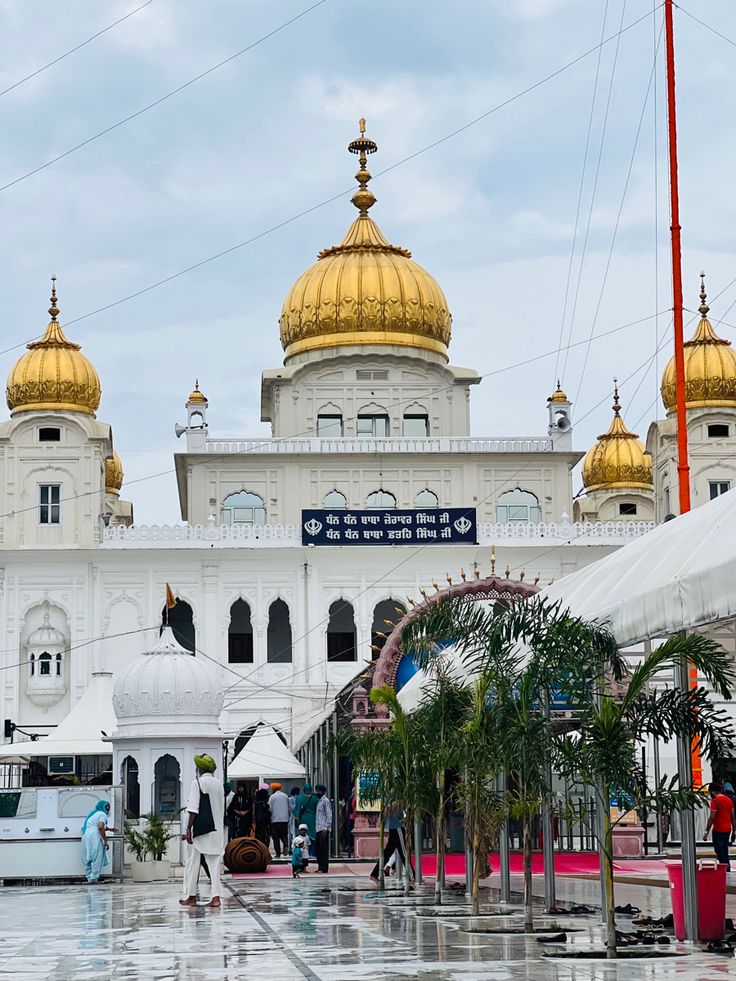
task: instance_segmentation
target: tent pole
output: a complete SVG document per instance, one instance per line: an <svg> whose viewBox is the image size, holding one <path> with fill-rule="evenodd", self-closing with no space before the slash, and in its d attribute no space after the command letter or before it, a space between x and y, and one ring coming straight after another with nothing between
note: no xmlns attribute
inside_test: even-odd
<svg viewBox="0 0 736 981"><path fill-rule="evenodd" d="M511 903L510 856L510 847L509 822L507 818L501 825L499 836L500 868L500 903ZM507 774L502 771L498 778L498 788L505 797L507 790Z"/></svg>

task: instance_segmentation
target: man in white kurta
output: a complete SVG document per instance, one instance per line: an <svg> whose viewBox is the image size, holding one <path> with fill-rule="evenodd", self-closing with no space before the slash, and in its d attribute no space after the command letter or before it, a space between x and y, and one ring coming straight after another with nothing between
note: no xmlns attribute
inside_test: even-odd
<svg viewBox="0 0 736 981"><path fill-rule="evenodd" d="M198 879L202 855L208 863L211 880L211 898L208 906L214 908L221 906L220 893L221 889L220 868L224 845L224 788L222 783L214 774L216 763L210 755L205 754L195 757L197 775L193 781L187 806L188 819L187 833L183 836L189 845L183 883L184 898L180 901L180 905L195 906ZM194 835L196 818L201 808L201 801L203 794L208 796L215 826L214 830L200 835Z"/></svg>

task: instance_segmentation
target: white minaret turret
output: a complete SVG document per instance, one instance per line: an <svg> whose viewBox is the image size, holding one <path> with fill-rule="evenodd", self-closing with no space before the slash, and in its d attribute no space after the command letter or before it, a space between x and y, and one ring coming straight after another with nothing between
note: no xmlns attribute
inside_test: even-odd
<svg viewBox="0 0 736 981"><path fill-rule="evenodd" d="M195 388L190 394L185 405L187 412L187 422L185 426L177 424L174 429L177 438L186 433L187 439L187 452L200 452L204 451L207 434L207 421L206 414L208 406L208 400L199 388L198 379L195 379Z"/></svg>
<svg viewBox="0 0 736 981"><path fill-rule="evenodd" d="M548 433L552 439L555 450L572 450L572 428L571 404L558 379L556 391L547 399L549 416Z"/></svg>

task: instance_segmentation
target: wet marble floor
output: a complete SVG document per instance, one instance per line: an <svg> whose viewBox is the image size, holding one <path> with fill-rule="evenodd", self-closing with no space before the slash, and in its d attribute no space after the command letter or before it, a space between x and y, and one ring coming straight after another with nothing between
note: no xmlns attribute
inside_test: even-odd
<svg viewBox="0 0 736 981"><path fill-rule="evenodd" d="M416 909L430 902L429 892L421 888L409 902L395 888L381 895L360 878L304 877L296 882L287 879L231 882L221 911L180 909L177 904L179 893L176 883L48 887L28 889L6 888L0 891L0 981L104 981L211 981L308 979L312 981L376 981L385 977L445 981L643 981L722 981L736 974L734 961L675 944L678 956L666 960L621 962L571 961L544 957L545 950L532 938L467 932L467 920L416 915ZM579 930L570 936L569 949L589 949L602 946L597 917L557 918L554 922ZM560 893L581 901L594 899L595 883L566 880L560 883ZM650 912L660 912L667 890L651 890ZM493 926L520 922L514 915L507 920L493 920ZM487 929L490 920L475 921ZM540 926L553 923L540 917Z"/></svg>

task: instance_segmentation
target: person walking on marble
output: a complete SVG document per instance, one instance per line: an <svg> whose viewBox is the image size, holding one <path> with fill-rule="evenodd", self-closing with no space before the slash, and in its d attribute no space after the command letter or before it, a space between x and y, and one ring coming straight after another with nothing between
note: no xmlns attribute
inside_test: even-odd
<svg viewBox="0 0 736 981"><path fill-rule="evenodd" d="M93 883L98 882L103 868L108 863L108 853L109 847L106 837L107 831L113 831L117 830L109 825L110 803L105 800L101 800L96 803L95 807L86 817L82 826L81 854L86 876L88 882Z"/></svg>
<svg viewBox="0 0 736 981"><path fill-rule="evenodd" d="M269 798L270 822L271 836L276 857L281 857L282 852L285 858L288 854L288 826L290 815L289 797L283 791L280 783L275 782L270 785L272 793Z"/></svg>
<svg viewBox="0 0 736 981"><path fill-rule="evenodd" d="M328 873L329 869L330 837L332 826L332 807L327 792L326 786L319 784L314 788L318 799L315 818L316 836L316 847L318 871L322 873Z"/></svg>
<svg viewBox="0 0 736 981"><path fill-rule="evenodd" d="M183 906L196 906L197 882L202 855L210 870L211 884L211 897L207 906L218 909L221 905L221 889L220 866L224 845L224 784L214 776L217 765L214 759L207 754L195 756L196 775L192 783L187 807L188 817L187 831L183 838L189 845L184 875L183 898L178 901Z"/></svg>

